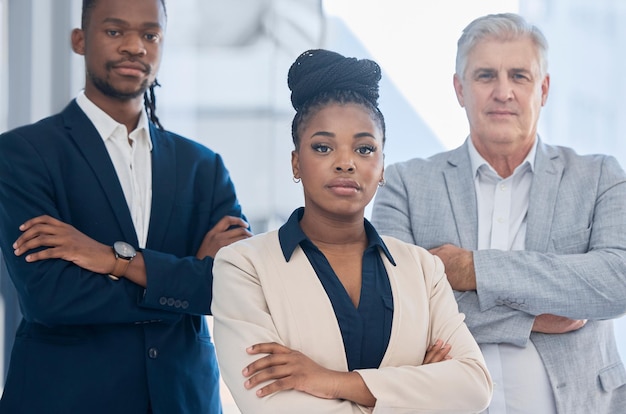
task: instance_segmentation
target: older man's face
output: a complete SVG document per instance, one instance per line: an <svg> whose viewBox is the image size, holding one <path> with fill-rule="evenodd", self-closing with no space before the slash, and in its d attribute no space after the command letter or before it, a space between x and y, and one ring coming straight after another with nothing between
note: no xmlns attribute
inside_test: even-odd
<svg viewBox="0 0 626 414"><path fill-rule="evenodd" d="M538 120L541 108L546 102L549 86L549 75L542 75L537 49L529 37L523 37L518 39L505 41L489 38L478 43L468 54L466 69L462 77L455 75L454 84L459 103L465 108L470 126L470 134L474 142L482 147L503 144L518 144L522 145L534 142Z"/></svg>

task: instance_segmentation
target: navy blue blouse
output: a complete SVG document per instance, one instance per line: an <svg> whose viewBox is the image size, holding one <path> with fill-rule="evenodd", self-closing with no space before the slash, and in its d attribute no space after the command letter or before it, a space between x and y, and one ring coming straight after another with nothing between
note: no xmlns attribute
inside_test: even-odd
<svg viewBox="0 0 626 414"><path fill-rule="evenodd" d="M349 370L373 368L378 368L386 351L390 338L394 308L390 283L379 250L383 251L389 261L395 266L394 261L386 246L372 225L365 218L364 222L368 245L363 255L361 293L358 307L355 307L346 290L321 251L309 240L300 227L299 223L305 209L301 207L294 211L287 222L279 230L279 241L285 258L288 262L296 247L300 245L312 265L332 304L342 336Z"/></svg>

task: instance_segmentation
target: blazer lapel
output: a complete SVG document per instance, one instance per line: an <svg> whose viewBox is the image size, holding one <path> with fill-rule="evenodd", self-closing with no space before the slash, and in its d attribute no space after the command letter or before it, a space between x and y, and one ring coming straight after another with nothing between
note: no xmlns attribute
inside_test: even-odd
<svg viewBox="0 0 626 414"><path fill-rule="evenodd" d="M133 223L123 191L103 140L98 133L93 124L74 100L63 110L62 114L68 133L91 167L104 192L116 219L123 233L124 240L136 245L137 239Z"/></svg>
<svg viewBox="0 0 626 414"><path fill-rule="evenodd" d="M460 247L473 250L477 248L478 219L475 188L469 155L466 143L449 154L448 165L443 172L446 186L460 243Z"/></svg>
<svg viewBox="0 0 626 414"><path fill-rule="evenodd" d="M273 254L281 254L276 259L277 265L273 277L277 283L275 289L268 289L267 295L272 295L272 299L268 301L274 308L276 326L282 336L287 337L292 341L289 345L304 352L323 366L341 370L348 370L347 361L341 331L331 302L308 259L301 248L297 247L289 262L285 261L279 244L278 237L272 240L273 245L268 244L267 255L269 261Z"/></svg>
<svg viewBox="0 0 626 414"><path fill-rule="evenodd" d="M171 142L163 131L159 130L150 122L150 135L153 147L152 152L152 203L147 245L157 249L162 246L168 228L164 224L169 222L174 203L176 184L176 171L175 150Z"/></svg>
<svg viewBox="0 0 626 414"><path fill-rule="evenodd" d="M545 145L539 140L537 148L533 178L530 192L525 245L526 250L541 251L548 251L549 237L554 214L559 185L562 177L564 166L557 153L552 147Z"/></svg>

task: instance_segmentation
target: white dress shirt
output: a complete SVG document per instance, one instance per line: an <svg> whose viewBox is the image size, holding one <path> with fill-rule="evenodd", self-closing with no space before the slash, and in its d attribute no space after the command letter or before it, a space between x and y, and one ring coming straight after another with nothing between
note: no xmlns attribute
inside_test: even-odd
<svg viewBox="0 0 626 414"><path fill-rule="evenodd" d="M130 211L140 248L145 248L150 220L152 192L151 157L152 143L150 139L148 117L143 109L136 128L129 134L125 125L117 122L87 98L82 90L77 97L77 103L94 125L104 142L116 172Z"/></svg>
<svg viewBox="0 0 626 414"><path fill-rule="evenodd" d="M530 189L532 180L537 141L523 162L517 167L512 175L503 180L477 151L470 138L468 146L477 196L478 218L478 249L524 250ZM527 346L523 348L504 343L496 344L479 344L494 382L494 392L491 404L484 414L556 414L556 408L550 382L540 357L532 341L528 341Z"/></svg>

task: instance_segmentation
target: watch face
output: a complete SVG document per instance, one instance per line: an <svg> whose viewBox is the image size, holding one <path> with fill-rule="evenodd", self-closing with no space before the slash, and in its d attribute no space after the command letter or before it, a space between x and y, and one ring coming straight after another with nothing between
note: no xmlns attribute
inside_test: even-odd
<svg viewBox="0 0 626 414"><path fill-rule="evenodd" d="M136 250L129 244L125 242L117 241L119 242L115 242L113 247L116 254L121 258L125 259L129 259L133 258L136 254Z"/></svg>

